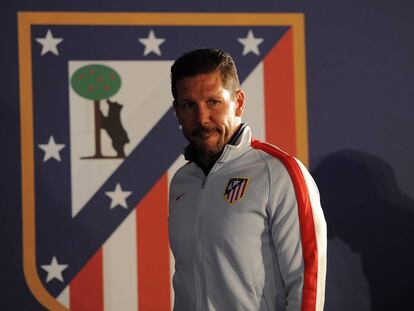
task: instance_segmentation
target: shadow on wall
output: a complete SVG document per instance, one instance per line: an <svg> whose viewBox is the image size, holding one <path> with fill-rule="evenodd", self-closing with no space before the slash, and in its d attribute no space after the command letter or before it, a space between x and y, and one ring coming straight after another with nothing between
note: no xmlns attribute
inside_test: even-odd
<svg viewBox="0 0 414 311"><path fill-rule="evenodd" d="M322 160L312 173L320 189L322 204L328 226L328 267L326 301L326 310L414 310L414 300L411 295L414 278L414 200L400 191L391 167L384 161L370 154L351 150L345 150L333 154ZM358 288L360 279L354 271L334 271L342 266L332 260L336 259L345 260L331 252L338 248L329 249L332 241L344 241L350 248L349 254L353 254L361 257L362 270L369 288L366 292L370 298L368 303L364 303L364 297L354 297L351 288L343 287L341 293L334 290L340 288L336 282L348 282ZM342 278L336 279L337 275L346 276L348 280ZM347 265L352 270L353 266Z"/></svg>

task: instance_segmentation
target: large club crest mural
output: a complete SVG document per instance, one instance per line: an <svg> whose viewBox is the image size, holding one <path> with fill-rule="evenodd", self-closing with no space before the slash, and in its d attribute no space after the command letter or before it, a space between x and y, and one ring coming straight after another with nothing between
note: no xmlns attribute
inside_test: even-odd
<svg viewBox="0 0 414 311"><path fill-rule="evenodd" d="M303 14L91 13L46 13L20 12L19 17L19 58L21 111L23 234L24 268L26 282L36 299L49 310L170 310L174 299L171 289L171 276L174 270L174 263L169 250L167 231L168 208L168 183L174 171L185 162L182 155L186 143L182 136L172 108L169 71L173 61L183 53L198 47L216 47L227 51L234 57L247 98L244 120L252 127L254 136L278 145L308 163L305 62ZM243 191L250 181L242 177L230 181L223 199L233 203L243 199Z"/></svg>

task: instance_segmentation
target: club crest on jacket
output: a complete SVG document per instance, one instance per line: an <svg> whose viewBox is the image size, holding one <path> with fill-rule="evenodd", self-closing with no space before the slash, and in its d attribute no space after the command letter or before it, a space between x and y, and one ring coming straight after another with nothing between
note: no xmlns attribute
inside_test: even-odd
<svg viewBox="0 0 414 311"><path fill-rule="evenodd" d="M236 203L241 199L242 199L244 195L246 192L247 186L249 182L249 178L245 177L234 177L236 178L231 178L228 182L225 188L224 195L225 200L231 204L235 204Z"/></svg>

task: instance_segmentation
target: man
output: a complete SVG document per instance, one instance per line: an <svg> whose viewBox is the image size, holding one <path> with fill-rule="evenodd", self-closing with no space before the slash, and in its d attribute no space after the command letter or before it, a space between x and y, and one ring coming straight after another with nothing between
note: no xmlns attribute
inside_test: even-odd
<svg viewBox="0 0 414 311"><path fill-rule="evenodd" d="M171 66L171 82L175 112L183 133L189 143L185 151L185 157L189 162L177 171L172 180L170 188L169 225L170 244L175 258L175 273L173 279L175 297L174 310L323 310L326 261L326 226L320 205L318 191L311 177L302 164L291 156L271 145L252 139L249 127L241 122L246 97L240 87L235 65L230 55L216 49L198 49L182 56Z"/></svg>

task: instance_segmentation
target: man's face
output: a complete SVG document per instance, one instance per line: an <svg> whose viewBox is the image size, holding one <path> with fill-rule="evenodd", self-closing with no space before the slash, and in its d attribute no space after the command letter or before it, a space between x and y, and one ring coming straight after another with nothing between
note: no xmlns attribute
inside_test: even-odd
<svg viewBox="0 0 414 311"><path fill-rule="evenodd" d="M183 78L176 83L176 100L174 106L178 120L182 128L183 134L195 149L201 159L210 159L221 152L241 123L241 117L244 106L244 94L241 90L234 93L224 87L221 78L220 72L217 71L212 73Z"/></svg>

